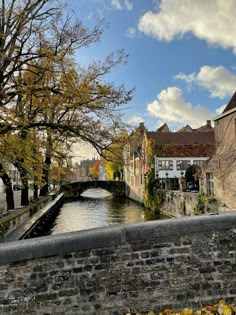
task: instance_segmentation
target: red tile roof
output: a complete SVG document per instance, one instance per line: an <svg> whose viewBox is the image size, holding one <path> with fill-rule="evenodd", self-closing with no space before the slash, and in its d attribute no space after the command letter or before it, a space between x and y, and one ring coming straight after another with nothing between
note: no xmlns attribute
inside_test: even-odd
<svg viewBox="0 0 236 315"><path fill-rule="evenodd" d="M210 157L215 151L215 147L214 145L204 144L182 145L178 145L168 144L166 145L156 145L156 154L160 157Z"/></svg>
<svg viewBox="0 0 236 315"><path fill-rule="evenodd" d="M187 125L178 130L177 132L189 132L190 130L190 132L194 130L187 124Z"/></svg>
<svg viewBox="0 0 236 315"><path fill-rule="evenodd" d="M214 133L214 129L211 125L211 121L207 121L207 124L204 125L196 129L195 131L200 132L211 132L213 131Z"/></svg>
<svg viewBox="0 0 236 315"><path fill-rule="evenodd" d="M200 132L176 132L168 133L170 132L163 133L151 132L147 132L147 136L153 139L154 139L156 144L179 144L183 145L202 144L206 144L215 145L215 139L214 132L204 132L198 131Z"/></svg>
<svg viewBox="0 0 236 315"><path fill-rule="evenodd" d="M215 148L215 139L214 132L205 132L200 131L196 132L187 132L165 133L147 132L147 136L155 141L155 147L157 155L163 157L207 157L211 156L214 152Z"/></svg>

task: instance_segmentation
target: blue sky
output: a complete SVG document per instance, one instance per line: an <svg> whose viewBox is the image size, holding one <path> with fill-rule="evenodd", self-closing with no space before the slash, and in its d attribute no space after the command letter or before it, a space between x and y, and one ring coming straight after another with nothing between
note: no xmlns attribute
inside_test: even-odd
<svg viewBox="0 0 236 315"><path fill-rule="evenodd" d="M71 0L71 4L77 15L90 28L103 18L110 25L105 31L100 42L93 45L88 49L80 51L77 56L79 62L86 64L93 59L104 59L108 53L121 48L129 55L127 64L119 66L109 75L109 79L118 85L124 83L127 88L136 87L132 101L124 107L124 121L137 126L142 120L149 131L155 130L161 125L166 122L173 131L187 124L193 127L200 127L206 120L217 116L222 110L222 106L226 105L236 89L236 25L235 21L236 11L236 0L230 0L92 0Z"/></svg>

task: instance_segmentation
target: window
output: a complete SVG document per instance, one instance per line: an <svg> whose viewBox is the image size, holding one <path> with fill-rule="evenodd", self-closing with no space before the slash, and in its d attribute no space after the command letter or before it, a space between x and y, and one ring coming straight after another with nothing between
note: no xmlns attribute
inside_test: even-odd
<svg viewBox="0 0 236 315"><path fill-rule="evenodd" d="M173 170L173 161L171 160L159 160L158 163L158 169L161 170Z"/></svg>
<svg viewBox="0 0 236 315"><path fill-rule="evenodd" d="M177 160L176 162L176 166L177 170L185 170L191 165L191 161L189 160Z"/></svg>
<svg viewBox="0 0 236 315"><path fill-rule="evenodd" d="M193 160L193 165L196 165L201 167L204 162L203 160Z"/></svg>
<svg viewBox="0 0 236 315"><path fill-rule="evenodd" d="M206 183L207 195L214 195L214 189L213 174L211 173L206 173Z"/></svg>
<svg viewBox="0 0 236 315"><path fill-rule="evenodd" d="M130 163L130 169L133 173L134 169L134 164L132 160Z"/></svg>
<svg viewBox="0 0 236 315"><path fill-rule="evenodd" d="M139 165L140 163L139 159L136 159L134 162L134 170L135 174L139 174Z"/></svg>

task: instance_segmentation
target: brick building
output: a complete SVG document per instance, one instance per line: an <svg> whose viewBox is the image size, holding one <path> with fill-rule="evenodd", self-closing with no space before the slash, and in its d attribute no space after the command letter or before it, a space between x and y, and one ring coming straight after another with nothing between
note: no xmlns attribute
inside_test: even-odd
<svg viewBox="0 0 236 315"><path fill-rule="evenodd" d="M216 149L215 153L204 166L203 170L204 178L204 191L209 195L214 195L218 199L225 203L227 207L236 209L236 91L222 113L222 114L214 118L215 126L215 133Z"/></svg>
<svg viewBox="0 0 236 315"><path fill-rule="evenodd" d="M130 135L129 140L124 150L125 170L125 181L128 188L127 195L132 199L143 202L144 191L145 187L145 176L148 171L148 165L155 170L155 176L158 177L163 184L170 189L179 189L179 182L185 174L186 169L193 164L201 166L214 152L215 148L214 128L212 128L208 120L206 124L197 129L193 129L189 126L176 132L171 132L166 123L155 131L151 132L147 131L143 123L140 123L139 127Z"/></svg>

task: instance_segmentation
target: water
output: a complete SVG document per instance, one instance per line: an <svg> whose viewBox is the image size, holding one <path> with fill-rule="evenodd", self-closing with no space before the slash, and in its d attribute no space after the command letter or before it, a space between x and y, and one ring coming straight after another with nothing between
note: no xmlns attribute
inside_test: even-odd
<svg viewBox="0 0 236 315"><path fill-rule="evenodd" d="M113 199L109 193L101 189L88 189L82 196L84 197L79 200L67 203L63 205L52 229L50 234L55 234L88 229L107 226L114 224L125 224L142 222L147 221L164 218L150 210L145 209L139 204L126 198L121 198Z"/></svg>

